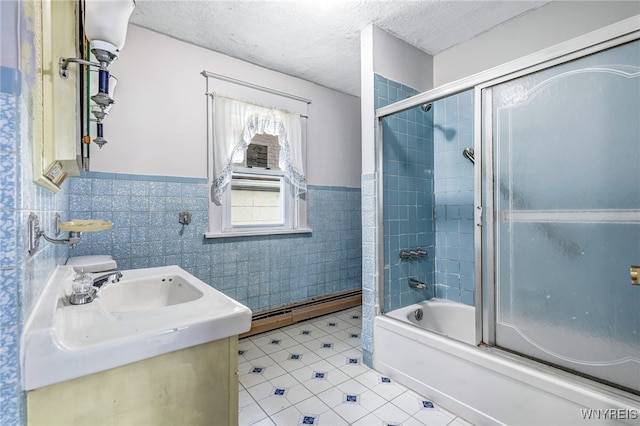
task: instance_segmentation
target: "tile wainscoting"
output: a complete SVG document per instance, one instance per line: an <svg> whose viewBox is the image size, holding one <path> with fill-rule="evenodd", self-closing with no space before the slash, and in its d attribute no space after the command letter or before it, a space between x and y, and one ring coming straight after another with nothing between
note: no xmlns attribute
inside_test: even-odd
<svg viewBox="0 0 640 426"><path fill-rule="evenodd" d="M233 298L248 306L255 312L319 296L360 287L362 282L361 261L361 197L359 188L309 186L307 197L309 225L314 231L310 234L208 239L202 238L207 229L208 187L205 179L155 176L147 176L89 172L82 177L70 179L70 216L79 219L99 218L112 221L115 227L109 231L87 234L79 246L69 255L112 254L121 269L140 268L176 264ZM177 220L180 211L192 212L192 224L183 227Z"/></svg>

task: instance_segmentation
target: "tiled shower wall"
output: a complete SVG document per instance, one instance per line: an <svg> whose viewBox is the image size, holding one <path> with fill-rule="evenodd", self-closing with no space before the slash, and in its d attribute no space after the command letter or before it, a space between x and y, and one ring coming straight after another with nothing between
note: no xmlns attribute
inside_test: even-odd
<svg viewBox="0 0 640 426"><path fill-rule="evenodd" d="M469 90L432 103L431 111L425 112L420 106L383 119L383 145L384 197L383 201L385 274L384 310L393 310L434 296L470 305L474 305L474 165L461 154L466 147L473 148L473 92ZM376 109L418 93L411 89L376 75ZM425 259L399 260L398 250L415 247L426 248L429 256ZM427 291L410 289L408 285L409 276L427 284Z"/></svg>
<svg viewBox="0 0 640 426"><path fill-rule="evenodd" d="M434 166L432 121L433 111L424 111L420 106L382 119L383 131L383 190L384 250L384 310L388 311L412 304L433 297L435 227L433 220L433 170ZM377 108L402 99L415 95L417 91L376 75ZM415 251L421 249L427 252L427 257L408 259L400 259L400 251ZM427 285L426 289L410 288L408 283L411 277Z"/></svg>
<svg viewBox="0 0 640 426"><path fill-rule="evenodd" d="M372 366L373 319L376 312L376 305L381 304L386 309L428 298L432 292L432 285L428 291L409 289L408 276L413 276L430 285L433 280L435 235L432 220L433 193L422 189L422 185L428 190L434 187L429 171L433 166L433 141L430 130L431 113L426 114L417 107L383 123L384 136L388 139L384 149L384 242L384 253L377 253L379 213L377 207L378 187L381 183L377 173L362 175L362 185L363 243L362 247L363 265L362 281L363 301L362 345L364 363ZM417 94L415 90L379 75L374 75L375 108L382 107ZM399 260L399 249L419 247L428 250L428 258L405 261ZM378 277L378 255L384 255L384 277ZM378 300L377 281L384 283L384 300Z"/></svg>
<svg viewBox="0 0 640 426"><path fill-rule="evenodd" d="M371 366L372 350L372 324L378 302L387 310L396 308L435 296L467 304L474 305L474 227L473 223L474 173L473 164L461 155L465 147L473 147L473 98L471 90L433 103L431 111L427 113L418 107L383 120L384 140L384 252L385 276L378 278L376 250L378 230L377 186L381 183L376 173L362 176L363 224L363 355L365 363ZM375 80L375 107L379 108L417 94L413 89L376 75ZM428 259L399 261L397 252L401 249L410 248L415 245L427 248ZM428 291L410 290L407 282L409 276L414 276L428 285ZM378 301L377 280L384 283L384 301Z"/></svg>
<svg viewBox="0 0 640 426"><path fill-rule="evenodd" d="M442 298L473 305L475 289L474 264L474 165L461 154L465 148L473 148L473 91L469 90L434 103L433 136L434 143L435 209L436 246L435 253L436 262L435 270L436 296Z"/></svg>
<svg viewBox="0 0 640 426"><path fill-rule="evenodd" d="M3 35L3 39L0 49L2 62L0 68L0 182L0 288L0 425L24 425L23 402L23 393L21 388L19 350L23 325L48 279L57 264L65 261L68 250L65 245L53 245L41 239L39 251L33 256L28 255L26 238L27 222L30 211L38 215L45 230L50 230L55 212L59 212L66 219L68 208L67 183L57 195L33 184L32 158L34 83L37 75L34 61L33 24L26 9L34 6L29 2L0 1Z"/></svg>
<svg viewBox="0 0 640 426"><path fill-rule="evenodd" d="M113 221L113 230L84 235L82 243L69 255L112 254L121 268L139 268L176 264L255 311L259 311L310 298L361 287L361 258L361 200L359 188L309 186L307 195L308 222L313 231L311 235L306 234L210 239L202 238L207 229L207 186L206 179L130 175L90 172L83 177L70 179L70 215L74 218L98 218ZM178 214L182 211L192 212L192 224L184 226L178 223Z"/></svg>

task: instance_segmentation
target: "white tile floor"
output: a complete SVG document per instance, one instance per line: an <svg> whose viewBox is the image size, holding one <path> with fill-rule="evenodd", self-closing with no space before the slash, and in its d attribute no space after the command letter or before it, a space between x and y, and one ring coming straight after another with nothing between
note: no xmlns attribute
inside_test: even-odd
<svg viewBox="0 0 640 426"><path fill-rule="evenodd" d="M352 425L363 426L400 425L404 426L421 425L450 425L461 426L470 424L455 414L433 404L428 400L370 369L362 363L362 352L360 343L361 323L361 308L357 307L240 340L239 347L240 403L239 426L260 425L279 426L310 425L333 426Z"/></svg>

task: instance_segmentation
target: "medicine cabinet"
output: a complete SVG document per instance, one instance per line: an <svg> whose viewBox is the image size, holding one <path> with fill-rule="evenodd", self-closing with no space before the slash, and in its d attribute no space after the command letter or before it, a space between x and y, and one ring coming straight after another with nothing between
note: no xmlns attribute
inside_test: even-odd
<svg viewBox="0 0 640 426"><path fill-rule="evenodd" d="M43 0L34 2L34 37L36 56L36 79L34 86L32 125L33 137L33 174L35 183L57 193L66 176L76 176L80 174L81 157L79 112L81 104L78 67L69 67L69 77L65 79L59 77L59 58L79 57L79 38L78 3L74 0Z"/></svg>

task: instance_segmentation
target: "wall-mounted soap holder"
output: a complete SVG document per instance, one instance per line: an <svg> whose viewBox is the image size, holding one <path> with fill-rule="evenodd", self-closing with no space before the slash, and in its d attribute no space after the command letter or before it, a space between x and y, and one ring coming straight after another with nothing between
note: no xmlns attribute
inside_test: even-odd
<svg viewBox="0 0 640 426"><path fill-rule="evenodd" d="M60 230L69 232L69 237L65 239L59 239L51 238L45 235L45 231L40 228L40 222L38 216L33 212L31 212L28 219L28 235L29 247L28 251L30 255L34 255L39 248L39 240L41 236L48 242L59 244L67 244L72 248L76 248L82 237L82 232L93 232L107 230L112 228L112 223L104 220L73 220L66 222L62 222L59 214L55 214L55 226L54 235L57 236L60 234Z"/></svg>

